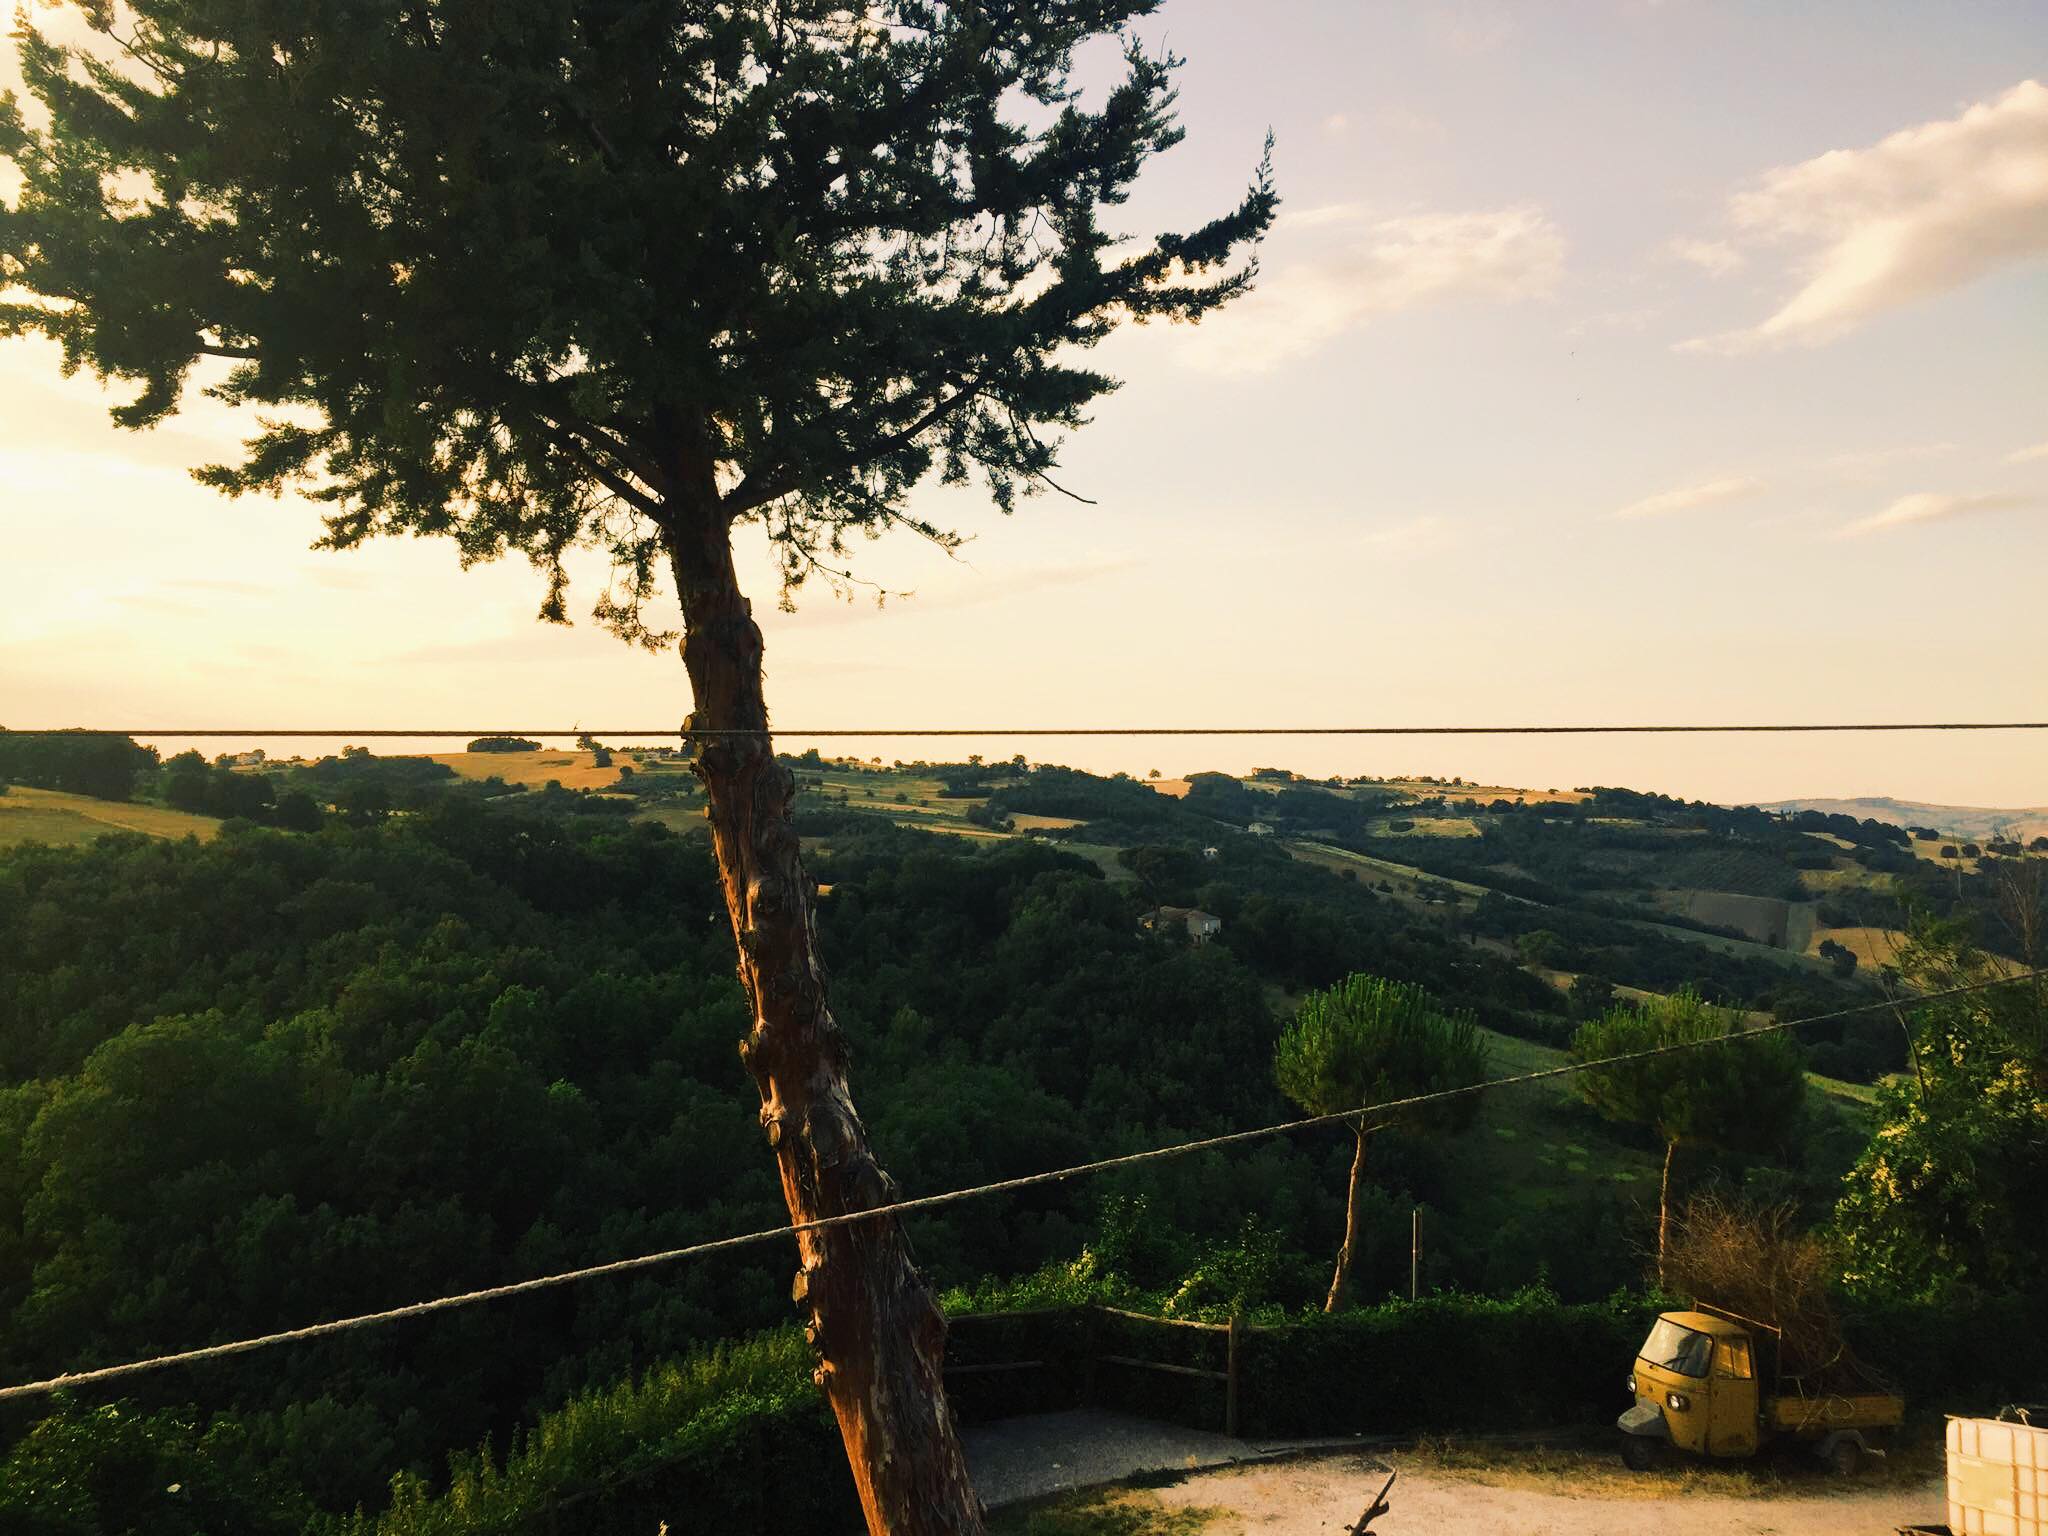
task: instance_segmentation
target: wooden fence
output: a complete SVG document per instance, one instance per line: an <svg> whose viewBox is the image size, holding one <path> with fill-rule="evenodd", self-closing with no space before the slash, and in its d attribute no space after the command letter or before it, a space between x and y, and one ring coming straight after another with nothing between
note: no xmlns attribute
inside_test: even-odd
<svg viewBox="0 0 2048 1536"><path fill-rule="evenodd" d="M1143 1407L1146 1394L1137 1383L1147 1379L1198 1383L1221 1394L1212 1422L1225 1434L1238 1436L1246 1342L1253 1329L1237 1316L1226 1325L1171 1319L1102 1306L963 1315L950 1319L946 1371L949 1396L967 1419L1085 1406Z"/></svg>

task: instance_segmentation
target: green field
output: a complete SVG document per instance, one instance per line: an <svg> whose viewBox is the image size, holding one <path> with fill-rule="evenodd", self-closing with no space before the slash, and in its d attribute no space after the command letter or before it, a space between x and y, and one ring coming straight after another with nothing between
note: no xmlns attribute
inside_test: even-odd
<svg viewBox="0 0 2048 1536"><path fill-rule="evenodd" d="M1489 888L1471 882L1434 875L1420 868L1320 843L1291 841L1284 844L1296 857L1336 870L1357 869L1408 883L1410 891L1423 886L1442 886L1474 899L1489 894Z"/></svg>
<svg viewBox="0 0 2048 1536"><path fill-rule="evenodd" d="M0 848L38 842L54 846L77 846L114 832L131 831L157 837L180 838L191 834L206 842L218 833L218 820L146 804L106 801L55 791L13 785L0 798Z"/></svg>

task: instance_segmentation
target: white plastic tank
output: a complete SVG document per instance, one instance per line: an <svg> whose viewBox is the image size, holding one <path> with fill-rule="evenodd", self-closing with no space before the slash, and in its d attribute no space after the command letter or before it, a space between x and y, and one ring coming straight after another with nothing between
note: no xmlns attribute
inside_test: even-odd
<svg viewBox="0 0 2048 1536"><path fill-rule="evenodd" d="M1947 1423L1947 1478L1948 1524L1955 1536L2048 1536L2048 1422L2033 1424L2003 1420L1950 1417Z"/></svg>

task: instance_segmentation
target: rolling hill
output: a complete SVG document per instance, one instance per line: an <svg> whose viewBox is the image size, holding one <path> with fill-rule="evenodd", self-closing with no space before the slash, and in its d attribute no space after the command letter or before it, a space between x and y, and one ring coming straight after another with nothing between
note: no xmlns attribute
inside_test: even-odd
<svg viewBox="0 0 2048 1536"><path fill-rule="evenodd" d="M1763 804L1757 808L1780 813L1811 810L1826 814L1838 814L1900 826L1926 826L1955 837L1979 839L2007 831L2024 842L2048 833L2048 806L1993 808L1947 805L1901 800L1888 797L1790 799Z"/></svg>

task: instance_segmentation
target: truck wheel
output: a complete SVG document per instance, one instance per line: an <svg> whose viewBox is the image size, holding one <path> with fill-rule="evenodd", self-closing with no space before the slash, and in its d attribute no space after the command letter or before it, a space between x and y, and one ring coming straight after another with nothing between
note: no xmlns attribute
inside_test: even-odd
<svg viewBox="0 0 2048 1536"><path fill-rule="evenodd" d="M1827 1451L1826 1460L1830 1471L1836 1476L1844 1478L1853 1478L1861 1468L1863 1457L1863 1450L1856 1440L1846 1437L1836 1441Z"/></svg>
<svg viewBox="0 0 2048 1536"><path fill-rule="evenodd" d="M1656 1445L1648 1437L1636 1435L1623 1435L1621 1458L1625 1466L1632 1471L1641 1472L1650 1470L1656 1461Z"/></svg>

